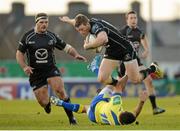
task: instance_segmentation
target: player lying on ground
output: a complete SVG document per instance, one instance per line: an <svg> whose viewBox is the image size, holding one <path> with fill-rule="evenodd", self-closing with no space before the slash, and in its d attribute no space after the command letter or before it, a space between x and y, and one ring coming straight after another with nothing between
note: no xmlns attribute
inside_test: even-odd
<svg viewBox="0 0 180 131"><path fill-rule="evenodd" d="M100 93L96 96L95 96L90 105L91 106L87 106L79 104L75 104L64 102L64 101L52 96L50 100L52 104L62 107L67 108L67 109L77 113L87 113L89 120L98 124L107 125L125 125L133 123L136 119L140 113L145 102L148 96L147 92L145 91L141 92L140 96L139 97L140 99L136 107L133 112L124 111L123 108L122 103L121 94L124 89L124 87L120 86L118 88L116 87L112 92L112 86L106 86L106 87L102 89ZM126 75L124 80L126 80L126 82L128 78Z"/></svg>

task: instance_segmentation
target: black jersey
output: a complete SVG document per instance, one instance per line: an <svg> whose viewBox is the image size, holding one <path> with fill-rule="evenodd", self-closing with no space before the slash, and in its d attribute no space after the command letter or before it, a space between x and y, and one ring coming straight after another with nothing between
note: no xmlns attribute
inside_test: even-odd
<svg viewBox="0 0 180 131"><path fill-rule="evenodd" d="M40 34L36 33L34 30L34 28L26 33L25 34L19 42L18 50L22 52L22 53L26 53L27 57L28 65L36 69L41 68L46 68L51 66L55 66L55 62L54 49L55 47L59 49L59 50L63 50L65 48L66 44L63 40L61 40L58 36L53 33L49 31L44 32L46 33Z"/></svg>
<svg viewBox="0 0 180 131"><path fill-rule="evenodd" d="M125 54L125 53L129 52L133 52L133 46L132 46L130 41L125 38L118 30L118 29L109 23L103 20L92 18L91 17L90 22L91 28L90 33L93 34L97 35L99 32L104 31L107 33L108 39L108 43L105 44L106 52L105 50L105 55L109 56L109 58L120 60L122 60Z"/></svg>
<svg viewBox="0 0 180 131"><path fill-rule="evenodd" d="M135 28L131 28L127 25L125 26L121 29L120 30L121 33L129 40L133 43L135 48L136 48L136 52L137 51L139 50L140 42L141 44L141 39L144 39L145 35L143 31L137 27Z"/></svg>

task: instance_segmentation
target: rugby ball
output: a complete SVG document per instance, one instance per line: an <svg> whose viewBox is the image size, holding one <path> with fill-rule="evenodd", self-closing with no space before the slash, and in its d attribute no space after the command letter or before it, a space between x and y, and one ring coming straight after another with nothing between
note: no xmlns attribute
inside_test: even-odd
<svg viewBox="0 0 180 131"><path fill-rule="evenodd" d="M86 37L86 41L91 43L92 42L96 39L96 36L92 34L88 34ZM103 46L101 46L94 49L90 49L93 51L97 53L100 53L102 50Z"/></svg>

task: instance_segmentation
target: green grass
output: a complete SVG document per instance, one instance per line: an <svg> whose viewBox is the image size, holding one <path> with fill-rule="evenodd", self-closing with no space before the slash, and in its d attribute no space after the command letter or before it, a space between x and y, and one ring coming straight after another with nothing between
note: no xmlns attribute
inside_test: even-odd
<svg viewBox="0 0 180 131"><path fill-rule="evenodd" d="M89 121L86 114L75 114L78 121L78 126L70 126L68 122L67 118L62 108L57 107L53 106L51 114L46 114L42 108L38 104L36 101L24 100L15 100L11 101L5 100L0 100L0 129L3 130L36 130L34 129L41 130L96 130L119 130L145 130L149 129L154 130L160 130L158 129L165 130L176 130L180 129L180 96L175 97L157 98L158 105L166 109L166 113L154 116L153 117L151 106L149 100L146 103L140 116L138 117L139 125L132 124L127 126L103 126L95 124ZM132 111L136 104L138 98L123 98L123 103L125 111L126 110ZM80 99L72 99L73 102L77 102L79 103L86 104L90 102L90 99L86 98L82 98Z"/></svg>

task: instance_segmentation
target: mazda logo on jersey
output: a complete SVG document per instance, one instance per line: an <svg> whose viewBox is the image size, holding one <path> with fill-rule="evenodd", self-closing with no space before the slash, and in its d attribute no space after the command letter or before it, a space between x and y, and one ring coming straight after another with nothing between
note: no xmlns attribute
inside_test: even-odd
<svg viewBox="0 0 180 131"><path fill-rule="evenodd" d="M41 48L37 50L36 50L35 54L36 60L37 58L36 63L47 63L47 60L46 60L48 56L48 51L45 49Z"/></svg>

